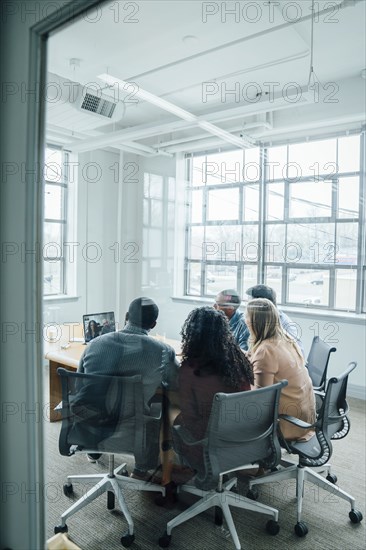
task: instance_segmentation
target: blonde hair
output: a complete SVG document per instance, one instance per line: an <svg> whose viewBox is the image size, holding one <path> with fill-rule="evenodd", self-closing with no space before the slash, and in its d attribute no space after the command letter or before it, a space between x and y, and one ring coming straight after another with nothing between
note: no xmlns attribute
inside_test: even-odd
<svg viewBox="0 0 366 550"><path fill-rule="evenodd" d="M250 328L251 334L249 342L250 351L254 352L264 340L271 339L281 339L293 345L298 355L302 358L301 352L296 342L283 329L281 325L278 311L276 306L269 300L265 298L258 298L249 301L247 305L247 314L251 326Z"/></svg>

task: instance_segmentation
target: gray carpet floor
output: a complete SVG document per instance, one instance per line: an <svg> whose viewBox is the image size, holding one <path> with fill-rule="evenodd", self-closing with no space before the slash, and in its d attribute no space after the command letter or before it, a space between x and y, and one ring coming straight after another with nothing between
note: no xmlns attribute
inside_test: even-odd
<svg viewBox="0 0 366 550"><path fill-rule="evenodd" d="M265 532L266 517L257 513L236 509L232 511L239 538L243 549L265 550L270 549L291 549L342 550L366 550L365 521L353 525L347 517L351 506L335 494L331 494L310 483L306 486L303 510L303 518L309 529L307 536L301 539L293 533L296 520L295 480L259 486L259 500L279 510L280 533L274 537ZM58 440L61 423L46 423L45 432L47 465L46 480L47 539L53 535L54 526L60 524L60 514L87 490L80 484L74 484L74 495L70 498L63 495L62 487L68 474L95 473L108 470L107 458L103 457L97 464L88 463L85 456L63 457L58 454ZM366 402L349 398L350 407L351 431L345 439L334 442L334 452L331 460L332 470L338 476L338 486L356 498L356 507L366 515L365 490L365 410ZM120 536L127 530L127 524L122 513L117 509L109 511L106 505L106 495L102 495L67 521L69 538L83 550L121 550ZM190 495L180 496L179 501L172 508L158 507L154 502L155 493L134 492L126 489L124 494L135 525L135 539L131 550L146 550L158 547L157 540L164 531L167 522L197 499ZM213 522L213 513L211 509L174 529L170 546L171 550L212 550L233 549L234 545L225 528L216 527ZM239 493L246 495L248 480L241 476L238 487ZM126 461L131 470L132 456L116 456L116 463Z"/></svg>

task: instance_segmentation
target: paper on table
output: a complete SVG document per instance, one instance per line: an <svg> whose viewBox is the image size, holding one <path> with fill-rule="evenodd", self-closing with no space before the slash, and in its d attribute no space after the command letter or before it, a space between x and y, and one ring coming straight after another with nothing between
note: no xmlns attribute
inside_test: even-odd
<svg viewBox="0 0 366 550"><path fill-rule="evenodd" d="M161 335L158 333L157 332L154 336L154 338L160 341L165 342L166 342L167 338L166 340L166 334Z"/></svg>

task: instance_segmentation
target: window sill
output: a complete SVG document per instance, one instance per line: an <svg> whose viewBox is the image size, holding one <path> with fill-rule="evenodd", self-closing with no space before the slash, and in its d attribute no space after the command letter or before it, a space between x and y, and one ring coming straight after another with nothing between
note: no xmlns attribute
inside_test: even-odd
<svg viewBox="0 0 366 550"><path fill-rule="evenodd" d="M74 295L52 295L48 296L43 296L43 301L48 302L59 302L76 301L80 299L80 296Z"/></svg>
<svg viewBox="0 0 366 550"><path fill-rule="evenodd" d="M341 311L337 311L307 307L295 306L282 306L278 306L285 312L292 313L297 315L301 317L307 317L310 315L314 318L334 319L338 319L341 321L358 324L366 321L366 314L362 313L358 314L354 312Z"/></svg>
<svg viewBox="0 0 366 550"><path fill-rule="evenodd" d="M291 313L297 316L307 318L310 316L314 319L337 320L352 324L358 324L365 323L366 319L366 314L357 314L353 312L330 311L325 309L323 310L316 308L296 306L283 306L279 303L279 308L290 315ZM214 298L187 296L172 296L171 298L173 302L190 304L195 305L198 307L202 306L213 305L214 301ZM242 302L240 309L245 308L245 303Z"/></svg>

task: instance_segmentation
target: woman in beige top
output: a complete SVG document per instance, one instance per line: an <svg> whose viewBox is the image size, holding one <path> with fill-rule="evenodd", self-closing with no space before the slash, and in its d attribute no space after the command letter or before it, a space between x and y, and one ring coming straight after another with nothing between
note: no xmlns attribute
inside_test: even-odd
<svg viewBox="0 0 366 550"><path fill-rule="evenodd" d="M315 399L312 384L300 350L296 343L281 327L277 308L267 299L259 298L250 301L247 306L246 323L250 332L248 355L253 366L255 387L260 388L274 384L283 379L288 379L288 385L282 389L279 405L279 413L293 416L309 423L313 423L316 417L315 408ZM290 440L309 439L314 434L313 430L306 430L299 428L284 420L280 420L280 429L285 439Z"/></svg>

